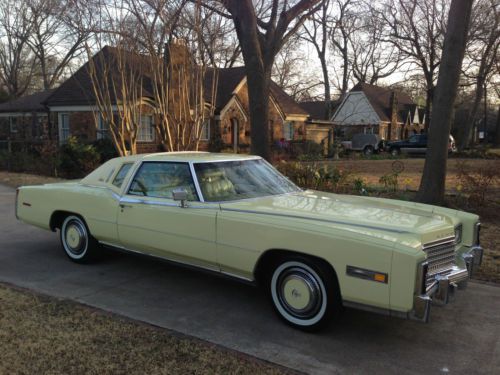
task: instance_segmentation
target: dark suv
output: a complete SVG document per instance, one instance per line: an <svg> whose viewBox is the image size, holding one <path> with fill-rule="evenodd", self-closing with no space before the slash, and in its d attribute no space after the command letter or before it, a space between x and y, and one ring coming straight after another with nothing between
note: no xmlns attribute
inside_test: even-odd
<svg viewBox="0 0 500 375"><path fill-rule="evenodd" d="M414 134L406 140L387 142L386 149L389 152L394 156L401 154L399 153L418 154L425 153L427 150L427 134ZM449 139L449 152L455 152L456 150L455 142L454 138L450 134Z"/></svg>
<svg viewBox="0 0 500 375"><path fill-rule="evenodd" d="M386 148L391 154L395 156L401 153L425 153L427 149L427 134L414 134L406 140L387 142Z"/></svg>

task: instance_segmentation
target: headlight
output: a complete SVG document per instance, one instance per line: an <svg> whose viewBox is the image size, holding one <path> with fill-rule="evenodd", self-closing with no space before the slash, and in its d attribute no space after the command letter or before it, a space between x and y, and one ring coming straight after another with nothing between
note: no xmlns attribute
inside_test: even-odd
<svg viewBox="0 0 500 375"><path fill-rule="evenodd" d="M460 225L455 226L454 230L455 234L455 244L459 244L462 240L462 224L458 224Z"/></svg>

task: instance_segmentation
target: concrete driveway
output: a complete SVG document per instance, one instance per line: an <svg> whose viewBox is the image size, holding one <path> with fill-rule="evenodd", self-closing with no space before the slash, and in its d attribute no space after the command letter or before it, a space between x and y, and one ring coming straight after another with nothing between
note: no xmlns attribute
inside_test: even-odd
<svg viewBox="0 0 500 375"><path fill-rule="evenodd" d="M328 330L317 334L306 334L284 325L274 314L267 300L257 289L228 280L131 255L115 254L94 265L77 265L70 262L60 248L57 234L40 230L16 221L14 215L14 193L12 189L0 186L0 280L51 295L68 298L106 310L200 338L286 366L309 373L376 374L380 373L415 374L459 373L464 374L500 374L500 287L471 282L467 290L459 292L453 304L433 309L429 325L348 309L339 322Z"/></svg>

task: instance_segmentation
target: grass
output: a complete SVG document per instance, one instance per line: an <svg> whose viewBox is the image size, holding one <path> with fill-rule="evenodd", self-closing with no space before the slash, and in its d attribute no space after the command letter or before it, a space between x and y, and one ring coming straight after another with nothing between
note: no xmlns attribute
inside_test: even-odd
<svg viewBox="0 0 500 375"><path fill-rule="evenodd" d="M160 328L137 322L72 302L13 288L0 283L0 374L198 374L289 374L290 370L199 340L179 335Z"/></svg>
<svg viewBox="0 0 500 375"><path fill-rule="evenodd" d="M0 183L7 185L14 188L25 185L35 185L40 184L60 182L65 180L52 177L21 173L15 173L3 171L0 171Z"/></svg>
<svg viewBox="0 0 500 375"><path fill-rule="evenodd" d="M357 176L363 179L367 185L377 185L381 176L392 173L395 165L403 165L403 170L399 175L399 179L401 187L413 190L417 190L419 186L425 162L425 158L405 158L396 160L387 159L383 160L366 160L362 159L356 160L350 160L328 161L324 163L330 163L338 168L348 170ZM497 165L500 170L500 160L468 159L448 159L447 168L446 187L448 191L454 191L458 183L457 175L459 167L457 161L460 160L466 160L468 165L472 168L480 168L489 165Z"/></svg>

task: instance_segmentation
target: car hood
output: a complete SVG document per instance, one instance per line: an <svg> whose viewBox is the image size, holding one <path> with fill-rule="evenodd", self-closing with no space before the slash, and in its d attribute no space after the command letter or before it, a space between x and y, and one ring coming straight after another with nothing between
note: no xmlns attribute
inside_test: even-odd
<svg viewBox="0 0 500 375"><path fill-rule="evenodd" d="M230 202L221 204L221 209L244 211L300 219L315 220L353 227L363 228L364 234L367 230L382 231L396 233L411 233L418 234L422 242L428 242L455 235L451 217L441 213L435 213L432 206L424 206L409 202L347 195L342 195L308 190L303 192L234 202Z"/></svg>

